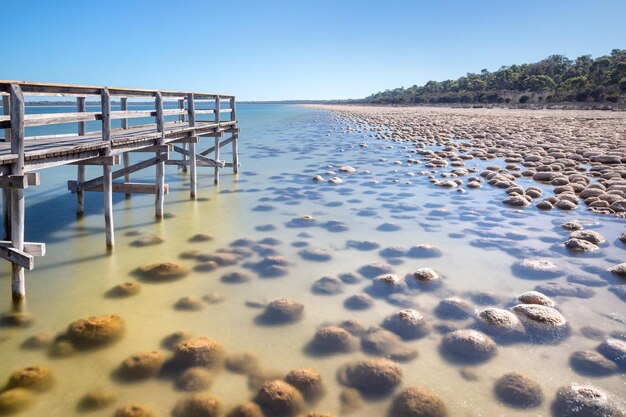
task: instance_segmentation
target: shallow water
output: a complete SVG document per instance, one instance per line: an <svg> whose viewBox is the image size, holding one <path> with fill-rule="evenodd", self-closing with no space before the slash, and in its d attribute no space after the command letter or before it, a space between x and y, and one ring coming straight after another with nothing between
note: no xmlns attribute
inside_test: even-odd
<svg viewBox="0 0 626 417"><path fill-rule="evenodd" d="M28 328L0 328L0 381L24 365L47 364L58 379L53 389L37 395L35 404L20 416L57 416L84 415L75 410L79 400L90 388L109 387L119 394L115 405L89 415L111 416L115 407L131 402L144 403L165 417L182 394L167 377L122 384L111 376L121 361L134 352L159 349L164 336L183 329L221 342L228 353L252 352L259 356L261 367L282 374L299 367L311 367L321 372L327 393L311 410L341 414L336 370L343 364L367 354L359 352L321 357L306 354L305 347L322 324L354 319L367 326L380 324L385 317L401 308L377 297L373 308L361 311L347 310L342 303L348 296L362 292L370 281L345 286L342 295L322 296L311 293L311 284L320 277L356 271L363 265L384 260L376 250L362 252L347 246L348 241L372 240L382 248L429 243L441 249L442 257L423 259L400 258L393 269L401 277L420 267L432 267L444 277L440 289L412 294L409 298L433 326L444 322L461 328L473 326L473 319L447 323L433 313L440 299L454 294L470 300L471 293L488 292L496 295L502 308L508 307L515 296L545 282L565 282L568 276L583 273L598 276L611 285L619 282L604 270L626 259L626 246L615 239L625 230L625 221L581 210L541 212L533 207L517 210L501 205L502 191L489 186L462 194L433 186L426 175L406 176L424 167L392 163L407 160L399 144L374 139L368 132L350 132L328 112L280 105L241 105L239 109L241 174L236 176L224 169L219 188L213 187L212 170L199 168L198 201L188 200L187 175L168 165L165 181L171 186L164 205L168 218L155 223L153 196L114 196L116 247L111 256L105 251L101 194L86 193L86 215L78 221L75 215L75 197L66 191L65 180L73 179L75 171L67 166L42 172L42 186L27 189L26 241L47 242L47 256L36 259L36 270L27 273L27 308L35 320ZM571 326L571 335L556 346L527 343L500 344L498 356L478 366L451 363L438 352L441 335L434 330L425 338L405 343L419 349L419 358L403 364L403 386L420 385L440 395L452 416L550 416L550 404L558 387L574 382L590 382L617 397L626 397L624 373L602 378L577 374L568 364L570 352L593 349L601 342L584 337L579 330L588 325L608 333L626 330L625 304L605 287L594 287L592 298L553 297ZM271 236L281 240L275 250L289 260L288 275L278 278L261 278L239 264L205 272L193 272L182 280L164 283L142 283L141 293L126 299L107 298L103 294L114 285L136 280L131 272L139 265L170 260L192 268L198 262L178 258L181 252L196 249L209 254L240 238L258 240ZM44 351L19 348L26 337L42 332L61 333L73 319L100 314L119 314L127 322L124 339L103 349L75 354L67 358L49 358ZM512 370L530 376L542 386L545 398L543 405L526 411L500 404L493 394L494 380ZM596 256L570 255L559 248L569 234L559 226L571 218L584 221L607 238ZM283 297L297 300L305 304L304 317L298 322L274 327L254 322L262 310L246 306L246 301L269 300ZM253 398L245 377L222 370L211 387L226 409ZM536 257L550 259L565 272L560 278L532 281L514 276L511 267L518 260ZM224 295L224 301L193 312L175 310L173 306L181 296L200 296L213 292ZM322 225L331 220L345 223L347 231L334 231L320 226L301 228L287 227L290 219L312 214ZM323 262L302 259L294 241L329 250L333 259ZM353 415L379 417L387 413L390 398L366 401ZM5 312L10 310L10 268L4 264L0 297ZM231 271L247 271L254 278L246 284L225 284L218 278ZM315 174L327 177L326 170L334 170L345 182L336 186L310 181ZM165 242L149 247L130 246L139 235L159 235ZM187 240L196 233L208 233L215 240L193 244ZM458 371L469 367L479 379L466 381ZM498 163L473 160L465 164L480 169ZM377 230L384 223L394 223L401 228L393 232ZM337 170L344 165L354 166L358 171L347 175ZM132 179L149 181L153 173L146 170ZM529 179L519 179L520 184L537 185ZM261 231L264 225L274 225L275 231ZM362 140L370 145L366 148L357 146Z"/></svg>

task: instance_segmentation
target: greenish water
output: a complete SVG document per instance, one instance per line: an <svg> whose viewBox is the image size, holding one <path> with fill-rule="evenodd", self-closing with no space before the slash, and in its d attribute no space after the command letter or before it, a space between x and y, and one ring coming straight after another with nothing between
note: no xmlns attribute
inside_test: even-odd
<svg viewBox="0 0 626 417"><path fill-rule="evenodd" d="M188 176L168 165L166 178L170 191L165 200L166 220L154 221L154 196L114 197L116 248L111 255L105 250L101 194L86 193L86 216L76 219L75 196L66 191L66 181L75 177L75 167L59 167L42 172L42 184L26 191L26 241L47 242L47 256L36 259L36 270L27 273L27 310L35 320L26 328L0 327L0 381L21 367L39 364L49 365L58 381L50 391L36 395L33 406L19 415L30 416L112 415L115 407L131 402L147 404L160 416L167 416L181 394L169 378L157 377L142 382L121 383L111 375L121 362L134 352L160 349L162 338L180 329L221 342L228 354L250 352L258 356L262 369L282 374L301 366L319 370L327 390L323 398L309 410L341 414L337 368L353 359L369 356L362 351L321 357L308 354L305 348L320 325L354 319L368 326L380 324L385 317L401 308L382 297L375 298L374 307L360 312L344 308L344 299L367 288L370 280L343 286L343 293L325 297L311 292L312 283L322 277L358 271L363 265L384 260L377 251L356 251L347 241L374 240L382 248L429 243L441 249L442 257L424 259L398 258L393 268L400 277L422 267L432 267L444 277L439 290L411 293L409 299L433 327L449 325L461 328L472 327L473 319L453 323L439 318L434 311L441 298L456 294L469 300L479 292L493 293L500 308L508 307L515 296L547 281L566 283L568 276L584 274L602 278L608 284L617 284L617 279L602 271L624 260L626 247L615 239L624 229L624 221L583 211L542 213L533 208L515 210L501 206L502 191L488 187L464 194L433 187L424 175L407 176L423 168L393 162L407 159L400 144L376 140L367 132L350 132L327 112L283 105L241 105L238 110L242 172L237 176L224 169L219 187L213 187L212 169L199 169L197 201L188 200ZM422 339L405 343L419 350L419 357L403 364L403 386L420 385L441 396L452 416L507 416L550 415L550 403L558 387L574 382L590 382L615 396L626 396L624 373L599 378L579 374L568 365L571 352L595 348L600 342L584 336L580 329L588 325L607 334L625 331L623 303L604 286L589 288L594 294L588 298L553 297L572 328L570 336L559 344L499 343L498 356L480 365L461 365L449 361L438 352L442 335L434 330ZM209 272L191 272L185 279L164 283L143 283L140 294L121 300L103 296L109 288L126 281L136 281L133 270L143 264L171 261L193 268L198 262L178 257L189 249L211 254L242 238L259 240L270 237L281 240L274 250L290 262L286 276L273 279L262 278L243 266L246 261L261 259L259 255ZM58 334L79 317L116 313L124 318L127 328L123 339L107 348L51 359L44 350L25 350L19 346L27 337L44 332ZM493 382L505 372L518 371L540 382L546 398L542 405L529 411L504 406L493 395ZM572 256L559 249L568 236L559 224L572 219L581 219L607 238L598 256ZM249 307L246 302L282 298L296 299L305 305L303 318L296 323L280 326L259 325L255 320L261 310ZM218 396L226 409L253 398L246 377L222 370L209 390ZM542 281L523 279L512 274L512 264L528 257L549 258L563 270L562 277ZM119 395L115 405L87 415L76 411L77 402L90 388L108 387ZM225 299L192 312L173 309L177 299L186 296L200 296L215 292ZM292 228L289 220L305 215L312 215L322 224L331 221L342 222L346 229L338 232L326 227ZM368 400L352 415L379 417L387 414L389 398ZM303 247L328 249L333 259L324 262L305 260L298 254ZM10 311L10 270L4 263L0 299L4 311ZM311 182L312 176L334 170L345 182L337 186ZM221 283L222 274L241 270L252 275L252 281L240 284ZM157 235L164 243L143 248L131 245L140 236ZM213 236L211 242L189 243L188 239L199 232ZM133 176L133 181L150 181L155 173L149 170ZM395 223L401 228L393 233L377 230L382 223ZM470 382L458 372L468 366L479 377ZM467 161L467 166L481 169L496 162ZM337 169L345 164L357 168L354 174L342 174ZM88 177L100 175L97 169L88 169ZM222 157L230 161L229 146ZM520 184L531 185L531 180L521 179ZM357 146L362 141L368 142L368 148Z"/></svg>

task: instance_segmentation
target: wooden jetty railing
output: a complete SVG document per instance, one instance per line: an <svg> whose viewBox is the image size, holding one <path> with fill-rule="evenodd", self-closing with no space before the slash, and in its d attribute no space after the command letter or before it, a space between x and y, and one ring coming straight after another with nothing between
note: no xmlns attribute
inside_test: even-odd
<svg viewBox="0 0 626 417"><path fill-rule="evenodd" d="M3 112L0 116L0 130L4 129L4 141L0 141L0 184L3 200L3 239L0 243L0 257L12 262L12 293L15 301L25 296L24 269L32 269L34 265L33 257L45 255L45 244L24 242L24 189L40 183L39 169L71 164L77 166L77 180L68 181L68 189L77 195L77 215L84 213L84 192L103 192L106 241L107 247L114 247L112 193L155 193L155 214L158 219L163 216L164 195L169 191L165 179L165 165L175 165L190 173L190 196L195 199L197 186L197 167L214 167L214 183L219 184L219 168L231 167L236 174L239 166L237 145L239 133L237 126L235 97L230 95L174 91L164 91L0 80ZM76 111L66 113L26 112L25 96L64 97L75 97ZM76 132L34 136L25 136L26 129L34 126L63 125L66 129L68 123L76 125ZM156 165L156 178L153 184L131 183L131 173ZM88 165L101 165L103 175L86 181L84 167ZM153 153L154 157L131 164L129 152ZM232 162L220 161L220 148L232 143ZM131 100L150 100L154 108L131 110ZM201 137L214 137L208 149L197 151ZM92 99L100 109L96 112L86 111ZM88 122L99 121L97 130L88 131ZM154 119L154 123L131 123L145 117ZM120 154L123 160L123 167L114 171L112 167L120 163ZM180 153L180 159L170 159L170 152ZM229 114L225 121L221 116L224 112ZM228 107L221 106L223 101L228 101ZM112 181L123 177L123 182Z"/></svg>

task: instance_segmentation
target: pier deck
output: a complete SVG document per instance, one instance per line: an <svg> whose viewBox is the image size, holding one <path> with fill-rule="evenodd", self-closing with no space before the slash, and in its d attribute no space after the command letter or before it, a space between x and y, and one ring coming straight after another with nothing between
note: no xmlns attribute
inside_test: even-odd
<svg viewBox="0 0 626 417"><path fill-rule="evenodd" d="M24 242L24 188L40 184L40 171L46 168L69 164L78 166L76 180L68 180L68 190L77 194L77 216L84 214L84 191L102 192L104 197L104 214L107 247L114 247L112 193L155 193L155 216L160 219L163 215L164 196L169 188L164 182L166 165L174 165L190 173L190 197L195 199L197 186L197 167L210 167L214 169L214 184L219 184L219 169L227 167L238 173L238 136L235 97L231 95L175 91L167 91L11 81L0 81L0 93L3 111L0 115L0 132L4 130L4 136L0 143L0 185L2 189L4 238L0 243L0 257L12 263L12 292L14 300L21 300L25 294L24 270L34 268L34 256L44 256L46 244ZM26 112L25 96L43 97L47 100L61 98L64 105L70 103L66 97L74 98L77 111L64 113L45 111L38 113ZM131 174L152 166L156 167L155 183L131 183ZM25 135L30 127L62 124L63 133L46 135ZM102 165L102 176L87 180L84 175L86 165ZM232 145L232 162L220 161L220 148L228 144ZM153 153L148 159L130 164L129 152ZM201 151L196 150L204 137L210 137L207 148ZM88 123L98 121L98 130L87 131ZM112 167L123 160L123 167L114 171ZM154 104L153 108L145 109L147 100ZM99 111L87 111L87 105L96 107ZM170 153L179 154L177 159L170 158ZM113 120L119 120L116 129L112 125ZM118 178L123 178L123 182L112 182ZM47 109L44 105L35 110ZM144 107L132 111L132 107ZM145 123L153 118L153 123Z"/></svg>

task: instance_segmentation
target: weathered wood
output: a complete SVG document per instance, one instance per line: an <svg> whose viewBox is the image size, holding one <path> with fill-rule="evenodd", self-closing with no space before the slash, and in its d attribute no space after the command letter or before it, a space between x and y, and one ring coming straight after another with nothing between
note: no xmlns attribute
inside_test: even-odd
<svg viewBox="0 0 626 417"><path fill-rule="evenodd" d="M10 201L11 197L11 193L9 189L2 189L3 213L3 239L8 241L11 237L11 218L10 211L11 203Z"/></svg>
<svg viewBox="0 0 626 417"><path fill-rule="evenodd" d="M212 146L199 154L205 156L215 151L215 146ZM219 142L219 146L220 148L225 146L233 141L232 137L229 138L221 142ZM217 139L221 138L222 134L214 136Z"/></svg>
<svg viewBox="0 0 626 417"><path fill-rule="evenodd" d="M120 163L120 155L107 155L105 156L100 156L75 162L69 163L69 165L77 165L81 166L86 165L116 165Z"/></svg>
<svg viewBox="0 0 626 417"><path fill-rule="evenodd" d="M118 113L123 113L121 112L127 113L128 107L128 101L126 97L122 97L120 100L120 112ZM124 129L128 129L128 120L126 116L125 116L121 118L121 128ZM118 112L114 112L112 113L116 113Z"/></svg>
<svg viewBox="0 0 626 417"><path fill-rule="evenodd" d="M190 198L195 199L197 195L197 185L196 142L189 142L189 150L186 156L190 162L189 166L190 178ZM195 128L196 122L195 97L193 93L191 93L187 96L189 125L191 128Z"/></svg>
<svg viewBox="0 0 626 417"><path fill-rule="evenodd" d="M23 251L11 246L4 246L0 245L0 257L12 263L13 268L20 268L23 275L23 269L32 270L34 267L34 257L31 255ZM14 299L20 299L24 297L25 291L24 279L18 283L14 282L12 287ZM16 293L16 285L20 285Z"/></svg>
<svg viewBox="0 0 626 417"><path fill-rule="evenodd" d="M69 123L91 121L100 120L99 114L95 113L87 113L75 112L73 113L61 113L39 114L33 114L25 115L25 127Z"/></svg>
<svg viewBox="0 0 626 417"><path fill-rule="evenodd" d="M19 155L10 168L12 175L24 175L24 135L25 125L24 121L25 109L24 97L20 86L13 83L10 88L11 130L11 152ZM10 190L11 236L12 245L15 250L19 252L23 251L24 243L25 211L24 194L24 189L14 188ZM25 288L24 265L12 260L12 296L14 300L19 301L25 297ZM19 257L17 253L12 252L12 254ZM32 256L29 265L29 267L32 261Z"/></svg>
<svg viewBox="0 0 626 417"><path fill-rule="evenodd" d="M6 95L3 95L2 97L3 113L5 120L7 119L10 121L10 96ZM11 133L10 122L8 126L4 130L4 141L6 142L10 142L11 138Z"/></svg>
<svg viewBox="0 0 626 417"><path fill-rule="evenodd" d="M231 136L232 142L232 155L233 173L237 174L239 171L238 149L238 134L236 133Z"/></svg>
<svg viewBox="0 0 626 417"><path fill-rule="evenodd" d="M32 256L45 256L46 250L46 244L44 243L24 242L24 247L23 252L28 254ZM8 240L0 241L0 247L12 247L12 242Z"/></svg>
<svg viewBox="0 0 626 417"><path fill-rule="evenodd" d="M129 183L112 182L111 187L111 191L115 193L136 194L138 193L143 194L156 194L158 188L156 184L146 183ZM100 184L89 188L83 188L84 192L104 192L104 185ZM72 189L76 189L79 184L75 181L68 181L68 188ZM164 193L169 194L169 185L164 183Z"/></svg>
<svg viewBox="0 0 626 417"><path fill-rule="evenodd" d="M172 150L172 145L166 144L164 145L155 145L137 149L129 151L129 152L138 153L143 153L150 152L148 153L158 152L156 153L168 152Z"/></svg>
<svg viewBox="0 0 626 417"><path fill-rule="evenodd" d="M24 189L30 186L36 185L40 185L40 177L39 173L32 172L19 175L12 175L0 176L0 188L15 188Z"/></svg>
<svg viewBox="0 0 626 417"><path fill-rule="evenodd" d="M156 164L156 183L157 189L155 195L155 215L158 219L163 217L164 200L165 188L164 190L165 180L165 163L160 159ZM164 128L163 98L161 93L157 91L155 98L156 114L157 112L156 118L157 132L160 132L162 135L158 143L161 145L165 144ZM161 153L157 152L157 156Z"/></svg>
<svg viewBox="0 0 626 417"><path fill-rule="evenodd" d="M160 160L167 160L166 156L161 156L142 161L116 171L112 173L112 179L116 179L128 174L132 174L133 173L149 167L156 164ZM71 192L75 192L89 188L91 188L102 185L104 178L102 177L98 177L91 180L85 182L80 185L76 186L76 182L72 181L68 181L68 188ZM72 187L71 184L75 184Z"/></svg>
<svg viewBox="0 0 626 417"><path fill-rule="evenodd" d="M101 92L101 101L102 123L102 141L107 142L111 141L112 137L111 136L111 107L110 94L108 89L103 88Z"/></svg>
<svg viewBox="0 0 626 417"><path fill-rule="evenodd" d="M106 243L107 247L112 248L115 242L114 235L113 207L112 198L112 170L111 165L103 165L103 194ZM110 93L108 89L104 88L101 92L102 122L102 138L104 142L110 142L112 138L111 135L111 120L110 116L111 110ZM105 150L105 156L110 154L111 149L110 144Z"/></svg>

